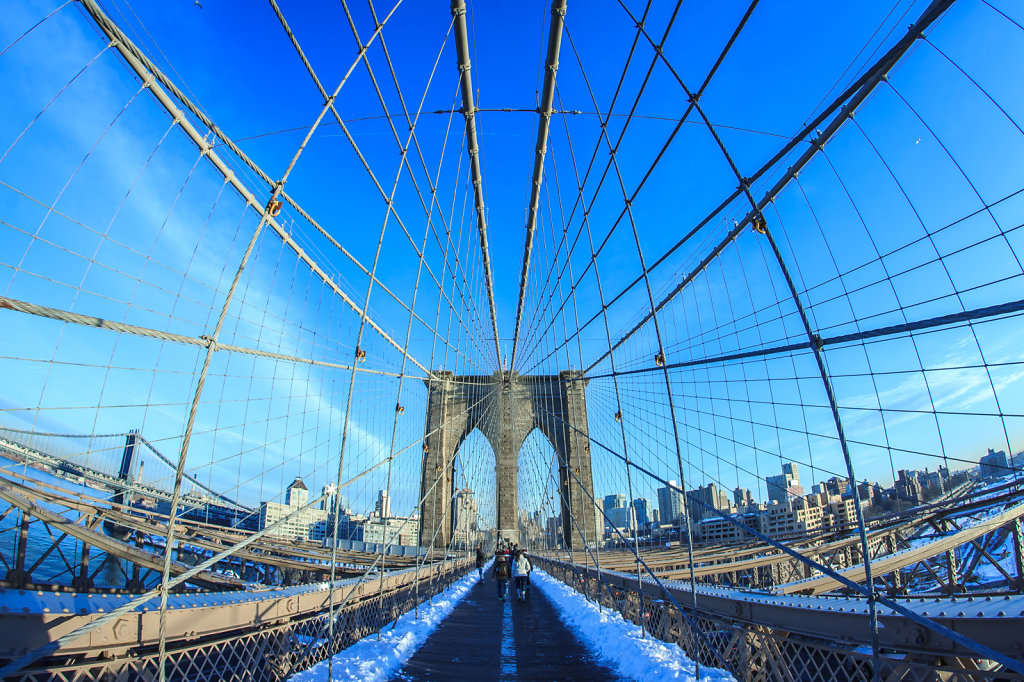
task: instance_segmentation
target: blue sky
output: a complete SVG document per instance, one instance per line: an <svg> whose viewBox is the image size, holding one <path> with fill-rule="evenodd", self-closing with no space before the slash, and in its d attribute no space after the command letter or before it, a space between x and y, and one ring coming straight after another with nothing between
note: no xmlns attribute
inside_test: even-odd
<svg viewBox="0 0 1024 682"><path fill-rule="evenodd" d="M986 3L960 0L765 213L815 330L827 337L1022 299L1018 244L1024 172L1024 95L1013 67L1024 59L1022 31ZM116 57L73 4L0 56L5 93L0 100L2 295L193 337L209 333L257 219ZM444 112L460 105L448 6L406 1L382 32L409 111L424 110L417 124L418 153L409 156L419 194L398 162L409 129L401 116L389 127L365 66L357 64L338 99L338 109L385 195L396 181L395 215L387 216L377 277L422 319L410 325L408 312L377 288L370 296L371 316L424 365L468 374L494 371L460 118ZM569 3L555 106L580 113L553 119L519 370L542 373L587 366L651 308L644 285L634 287L597 319L555 355L565 336L601 310L590 245L608 239L595 261L606 300L622 291L640 272L636 243L617 178L594 111L609 108L637 30L617 2ZM826 356L860 478L891 480L895 468L937 466L947 457L976 461L987 447L1021 449L1020 324L1012 318L828 349ZM272 178L280 178L323 104L268 4L175 1L152 5L114 0L102 5L153 60ZM925 2L759 5L700 102L742 174L749 175L904 33ZM176 456L202 349L4 313L0 363L10 382L0 398L6 424L60 432L115 433L136 427ZM274 498L296 474L319 486L336 477L350 373L218 352L203 398L188 468L251 501ZM756 488L785 461L802 462L807 483L845 472L813 356L801 352L672 373L687 481ZM663 311L658 320L670 363L800 341L805 333L765 239L746 231ZM222 342L346 364L353 354L359 319L272 232L263 232L229 314ZM499 327L506 364L514 325L536 123L531 112L480 112L478 118ZM734 190L738 182L695 112L683 126L630 208L637 237L649 265ZM388 209L347 138L329 116L308 144L285 187L363 266L371 267ZM549 11L546 3L471 3L472 78L483 109L535 108ZM420 383L360 374L355 381L343 481L405 447L392 466L397 508L413 509L426 395ZM641 35L608 126L623 187L632 194L686 107L686 97L665 64L655 64L628 128L625 121L654 57ZM631 456L663 478L680 478L660 372L621 379L618 388ZM667 58L690 89L697 88L745 10L744 3L684 3L663 48ZM340 4L281 3L283 12L328 92L353 64L357 49ZM650 274L655 301L674 286L750 208L740 197ZM362 306L368 279L289 206L282 215L287 230L347 295ZM591 381L588 395L591 437L613 450L624 447L615 388L608 378ZM60 3L13 2L0 33L4 47ZM616 369L649 367L659 347L651 324L616 352ZM525 500L543 498L549 445L531 441L521 486ZM596 493L626 491L621 462L594 447ZM366 331L367 368L399 373L403 359L379 335ZM494 488L489 449L475 438L465 475L482 494ZM390 113L402 106L379 41L367 54ZM348 490L353 505L365 508L388 481L384 465ZM221 145L223 156L262 202L270 195L267 186ZM656 2L644 26L659 41L675 5ZM804 141L752 188L758 199L807 146ZM362 40L373 31L368 8L351 7ZM653 497L657 482L634 477L635 494ZM452 246L433 240L421 201L441 237L450 227ZM581 238L566 261L562 229ZM575 213L576 189L594 157L594 163ZM550 268L563 273L561 290L545 280ZM991 3L1020 22L1013 3ZM431 205L428 185L436 179L438 206Z"/></svg>

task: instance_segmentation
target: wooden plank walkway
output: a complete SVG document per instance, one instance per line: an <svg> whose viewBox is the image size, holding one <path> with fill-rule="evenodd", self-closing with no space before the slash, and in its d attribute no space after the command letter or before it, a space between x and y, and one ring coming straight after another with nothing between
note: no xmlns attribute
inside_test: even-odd
<svg viewBox="0 0 1024 682"><path fill-rule="evenodd" d="M531 588L527 602L518 602L512 594L506 602L499 601L495 583L488 572L486 579L475 586L393 679L411 681L458 679L463 680L619 680L611 670L597 662L594 656L562 622L553 603L537 587Z"/></svg>

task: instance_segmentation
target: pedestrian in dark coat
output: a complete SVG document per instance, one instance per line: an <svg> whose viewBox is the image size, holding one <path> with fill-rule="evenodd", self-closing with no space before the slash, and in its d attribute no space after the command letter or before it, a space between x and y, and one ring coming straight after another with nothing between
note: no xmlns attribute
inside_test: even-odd
<svg viewBox="0 0 1024 682"><path fill-rule="evenodd" d="M482 549L482 545L478 544L476 548L476 555L475 564L478 571L479 578L483 580L483 571L486 560L484 553Z"/></svg>
<svg viewBox="0 0 1024 682"><path fill-rule="evenodd" d="M503 554L498 554L496 558L494 570L494 577L497 583L498 596L504 602L506 598L507 585L511 576L511 568L507 557Z"/></svg>

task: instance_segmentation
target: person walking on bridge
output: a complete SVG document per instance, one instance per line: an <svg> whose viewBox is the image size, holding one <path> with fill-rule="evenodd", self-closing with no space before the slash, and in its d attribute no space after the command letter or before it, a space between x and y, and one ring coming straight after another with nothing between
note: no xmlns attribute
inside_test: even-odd
<svg viewBox="0 0 1024 682"><path fill-rule="evenodd" d="M511 576L511 568L507 555L499 553L496 558L494 570L494 577L497 583L498 597L505 602L508 582Z"/></svg>
<svg viewBox="0 0 1024 682"><path fill-rule="evenodd" d="M514 571L517 596L520 601L525 601L529 575L532 567L527 557L525 550L520 550L516 552L514 563Z"/></svg>
<svg viewBox="0 0 1024 682"><path fill-rule="evenodd" d="M481 544L478 544L476 548L476 553L475 564L478 571L479 578L482 580L484 567L486 561L484 553Z"/></svg>

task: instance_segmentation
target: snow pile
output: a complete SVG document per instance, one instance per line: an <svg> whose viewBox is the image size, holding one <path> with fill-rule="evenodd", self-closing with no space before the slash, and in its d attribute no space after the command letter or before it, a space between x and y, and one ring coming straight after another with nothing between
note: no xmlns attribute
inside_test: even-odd
<svg viewBox="0 0 1024 682"><path fill-rule="evenodd" d="M608 664L624 677L639 680L697 680L694 662L686 656L681 648L650 637L642 638L640 627L623 619L618 612L606 609L602 612L598 606L568 586L544 573L538 568L533 571L531 581L558 607L561 618L602 662ZM702 666L700 680L732 680L732 676L726 672Z"/></svg>
<svg viewBox="0 0 1024 682"><path fill-rule="evenodd" d="M461 600L479 580L477 569L473 569L470 573L452 584L446 593L436 596L431 605L428 600L420 603L418 619L415 610L406 613L382 629L379 641L375 633L357 642L334 656L331 681L373 681L389 679L400 669ZM289 678L290 682L319 682L327 680L328 664L326 660Z"/></svg>

